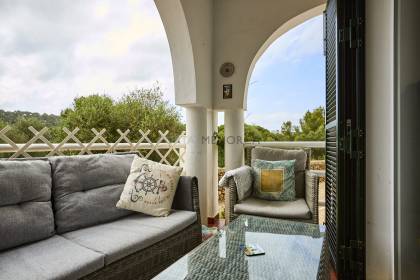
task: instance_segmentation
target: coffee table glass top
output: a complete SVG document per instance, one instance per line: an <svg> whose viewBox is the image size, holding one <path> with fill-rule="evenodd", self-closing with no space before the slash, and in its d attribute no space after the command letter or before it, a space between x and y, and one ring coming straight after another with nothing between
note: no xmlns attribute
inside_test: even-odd
<svg viewBox="0 0 420 280"><path fill-rule="evenodd" d="M319 225L245 215L241 215L215 236L206 241L158 275L153 279L192 279L196 280L231 279L316 279L325 231L325 226ZM257 244L265 251L265 255L253 256L245 256L243 248L245 244Z"/></svg>

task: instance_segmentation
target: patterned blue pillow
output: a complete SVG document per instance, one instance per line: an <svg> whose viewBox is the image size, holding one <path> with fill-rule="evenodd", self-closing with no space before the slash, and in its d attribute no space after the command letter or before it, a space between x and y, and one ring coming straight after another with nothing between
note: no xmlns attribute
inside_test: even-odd
<svg viewBox="0 0 420 280"><path fill-rule="evenodd" d="M294 172L295 160L269 161L254 159L251 164L253 168L254 176L254 196L262 199L282 201L294 201L296 196L295 191L295 176Z"/></svg>

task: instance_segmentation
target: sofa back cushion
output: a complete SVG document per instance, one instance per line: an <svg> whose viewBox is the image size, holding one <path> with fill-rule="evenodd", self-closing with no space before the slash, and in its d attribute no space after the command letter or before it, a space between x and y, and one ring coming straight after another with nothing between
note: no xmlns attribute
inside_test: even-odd
<svg viewBox="0 0 420 280"><path fill-rule="evenodd" d="M0 161L0 251L18 246L23 244L32 242L47 238L54 235L54 218L51 203L51 167L49 162L45 160L27 160L25 161Z"/></svg>
<svg viewBox="0 0 420 280"><path fill-rule="evenodd" d="M305 170L307 163L307 153L303 150L288 150L271 148L263 147L255 147L251 153L251 160L255 160L257 159L269 161L295 160L295 186L296 198L305 198Z"/></svg>
<svg viewBox="0 0 420 280"><path fill-rule="evenodd" d="M110 221L114 220L132 213L131 211L119 209L115 206L118 201L130 171L131 164L134 158L134 154L103 154L99 155L69 156L55 157L51 157L50 160L52 166L54 211L57 232L62 233Z"/></svg>

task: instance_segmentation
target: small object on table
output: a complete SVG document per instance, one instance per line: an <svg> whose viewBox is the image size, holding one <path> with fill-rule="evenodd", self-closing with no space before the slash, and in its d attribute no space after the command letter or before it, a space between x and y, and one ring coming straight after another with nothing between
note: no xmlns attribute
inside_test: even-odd
<svg viewBox="0 0 420 280"><path fill-rule="evenodd" d="M245 255L250 256L264 255L265 253L265 251L257 244L246 244L244 251Z"/></svg>

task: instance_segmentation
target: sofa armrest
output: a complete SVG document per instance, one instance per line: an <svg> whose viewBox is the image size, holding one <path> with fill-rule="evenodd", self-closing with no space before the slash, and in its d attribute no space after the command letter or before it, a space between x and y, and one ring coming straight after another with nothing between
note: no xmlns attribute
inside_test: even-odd
<svg viewBox="0 0 420 280"><path fill-rule="evenodd" d="M185 210L197 212L199 218L200 211L199 204L199 199L198 182L197 177L181 176L179 180L177 188L172 206L173 209L180 210Z"/></svg>
<svg viewBox="0 0 420 280"><path fill-rule="evenodd" d="M234 210L234 206L237 202L238 201L237 194L237 187L234 179L229 177L228 182L228 183L225 187L225 218L226 224L227 224L234 220L236 216L235 217Z"/></svg>
<svg viewBox="0 0 420 280"><path fill-rule="evenodd" d="M320 223L319 222L318 213L318 204L319 182L319 175L316 173L306 169L305 174L305 198L307 205L308 205L312 215L312 222L316 224Z"/></svg>

